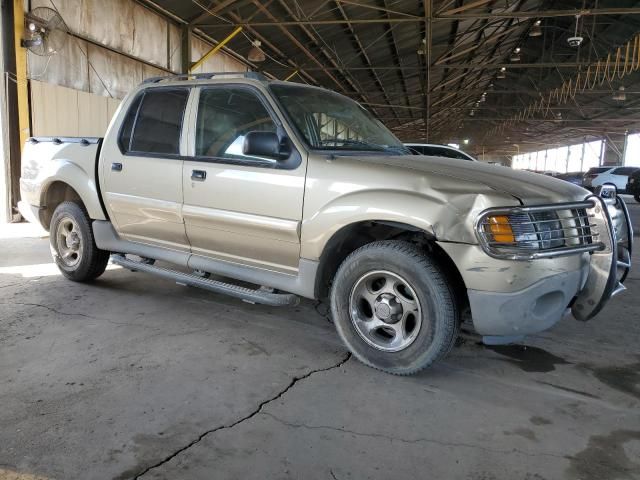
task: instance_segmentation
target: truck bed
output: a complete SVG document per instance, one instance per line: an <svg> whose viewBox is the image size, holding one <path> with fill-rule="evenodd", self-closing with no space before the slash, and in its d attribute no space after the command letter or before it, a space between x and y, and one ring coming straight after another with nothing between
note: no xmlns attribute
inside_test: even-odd
<svg viewBox="0 0 640 480"><path fill-rule="evenodd" d="M32 137L27 140L22 155L21 178L22 205L32 211L36 211L45 205L47 189L58 180L71 186L83 199L87 195L91 195L98 203L100 202L99 189L97 183L97 172L98 160L102 143L102 138L94 137ZM102 208L88 208L91 218L104 219L104 213Z"/></svg>

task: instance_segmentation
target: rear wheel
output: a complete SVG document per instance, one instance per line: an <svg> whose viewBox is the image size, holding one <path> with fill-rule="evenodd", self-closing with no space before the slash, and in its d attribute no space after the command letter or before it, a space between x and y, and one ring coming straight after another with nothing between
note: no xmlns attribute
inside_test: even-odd
<svg viewBox="0 0 640 480"><path fill-rule="evenodd" d="M446 355L453 345L457 336L459 325L455 299L443 272L422 250L410 243L397 241L384 241L369 244L353 252L343 263L336 274L331 293L331 306L334 322L341 338L356 357L365 364L393 374L406 375L418 372Z"/></svg>
<svg viewBox="0 0 640 480"><path fill-rule="evenodd" d="M109 252L98 249L95 243L89 217L84 209L76 203L67 201L60 204L54 212L50 226L50 245L54 261L63 275L70 280L81 282L90 281L98 277L105 271L109 258Z"/></svg>

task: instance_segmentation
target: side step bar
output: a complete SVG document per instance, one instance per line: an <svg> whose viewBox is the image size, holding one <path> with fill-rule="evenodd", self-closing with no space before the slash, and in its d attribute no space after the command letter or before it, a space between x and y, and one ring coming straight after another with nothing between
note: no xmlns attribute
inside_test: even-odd
<svg viewBox="0 0 640 480"><path fill-rule="evenodd" d="M139 271L156 275L183 284L208 290L217 293L225 294L234 297L250 303L256 303L274 306L291 306L299 304L299 298L295 295L274 293L257 289L253 289L209 279L190 274L164 268L137 261L131 260L120 254L111 255L111 262L133 271Z"/></svg>

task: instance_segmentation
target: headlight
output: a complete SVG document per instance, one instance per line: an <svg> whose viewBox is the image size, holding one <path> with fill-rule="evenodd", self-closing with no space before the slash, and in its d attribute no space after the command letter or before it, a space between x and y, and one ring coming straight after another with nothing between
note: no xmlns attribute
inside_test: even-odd
<svg viewBox="0 0 640 480"><path fill-rule="evenodd" d="M523 260L545 257L550 257L597 249L593 238L598 234L591 231L589 208L593 207L592 202L578 202L565 204L489 209L480 214L476 223L476 234L481 245L488 254L496 258Z"/></svg>
<svg viewBox="0 0 640 480"><path fill-rule="evenodd" d="M486 217L486 224L483 231L488 242L493 246L499 247L501 246L540 250L564 246L564 238L562 226L556 213L552 211L533 213L515 213L508 215L491 215Z"/></svg>

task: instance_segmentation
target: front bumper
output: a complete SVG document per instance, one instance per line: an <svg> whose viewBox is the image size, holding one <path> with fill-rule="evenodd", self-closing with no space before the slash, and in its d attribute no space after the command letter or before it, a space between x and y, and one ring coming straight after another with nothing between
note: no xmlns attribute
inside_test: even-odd
<svg viewBox="0 0 640 480"><path fill-rule="evenodd" d="M568 307L576 319L584 321L594 317L604 306L612 296L624 290L623 283L629 271L633 243L633 233L627 209L622 199L615 195L608 198L590 196L594 206L587 211L598 228L600 248L589 254L580 254L586 259L572 270L551 275L521 289L504 292L467 288L474 329L481 335L491 337L517 337L546 330L562 319ZM523 264L533 266L541 260L532 260Z"/></svg>
<svg viewBox="0 0 640 480"><path fill-rule="evenodd" d="M582 287L588 273L588 267L581 270L557 274L543 279L524 289L514 292L504 293L473 290L467 290L474 328L477 333L484 336L518 336L536 333L550 328L562 318L569 304Z"/></svg>

